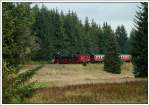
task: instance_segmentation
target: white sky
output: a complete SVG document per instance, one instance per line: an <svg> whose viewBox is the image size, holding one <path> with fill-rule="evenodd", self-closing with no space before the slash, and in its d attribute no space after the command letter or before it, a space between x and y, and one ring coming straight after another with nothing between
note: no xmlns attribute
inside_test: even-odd
<svg viewBox="0 0 150 106"><path fill-rule="evenodd" d="M103 22L106 22L111 25L113 30L115 30L117 26L122 24L124 25L126 29L128 34L129 34L133 26L133 20L135 16L136 12L135 12L138 8L136 7L140 4L138 3L37 3L40 8L42 5L43 4L49 9L57 8L60 12L61 10L65 13L69 12L67 11L69 10L73 11L77 13L77 15L82 22L84 22L86 16L87 17L88 17L91 22L92 18L98 24L102 26Z"/></svg>

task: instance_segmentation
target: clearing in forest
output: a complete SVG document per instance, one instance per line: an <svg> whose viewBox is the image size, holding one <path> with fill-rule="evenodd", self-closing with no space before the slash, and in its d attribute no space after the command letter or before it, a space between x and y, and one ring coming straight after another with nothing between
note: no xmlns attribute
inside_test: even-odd
<svg viewBox="0 0 150 106"><path fill-rule="evenodd" d="M92 83L118 83L130 81L142 80L144 79L136 78L135 78L132 72L132 69L133 67L131 63L124 63L122 66L122 70L121 74L114 74L103 71L103 64L88 64L85 66L84 66L81 64L45 64L43 68L42 68L38 71L37 72L30 81L31 82L35 82L39 84L46 85L47 87L58 86L72 85ZM21 70L22 72L30 68L31 69L38 65L27 65L24 67L25 68Z"/></svg>

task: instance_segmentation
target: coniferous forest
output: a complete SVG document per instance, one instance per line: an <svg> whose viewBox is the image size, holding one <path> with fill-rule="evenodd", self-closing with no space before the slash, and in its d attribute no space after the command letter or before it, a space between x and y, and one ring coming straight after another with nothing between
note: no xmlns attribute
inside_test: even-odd
<svg viewBox="0 0 150 106"><path fill-rule="evenodd" d="M123 25L117 27L116 31L112 31L111 26L106 23L105 21L103 25L98 25L93 19L90 24L88 17L85 17L85 22L81 22L75 12L68 10L68 14L64 14L62 10L60 13L57 9L49 10L43 5L41 9L36 5L32 8L31 8L29 3L21 3L17 4L9 3L3 3L3 35L4 33L3 40L3 57L7 59L7 57L10 64L16 64L25 63L30 60L41 61L50 61L55 53L61 52L65 55L69 55L78 53L79 54L87 54L91 53L96 54L105 54L106 50L106 46L107 44L106 40L109 35L109 30L113 33L118 41L119 46L121 49L121 54L128 54L127 45L129 46L127 41L128 41L127 33ZM108 29L109 28L106 27L111 27Z"/></svg>
<svg viewBox="0 0 150 106"><path fill-rule="evenodd" d="M3 86L3 103L19 103L24 101L25 97L29 97L33 89L32 89L31 85L34 83L28 84L24 83L31 78L38 69L42 68L42 65L33 70L29 70L28 73L16 75L19 71L22 65L30 63L33 61L41 62L40 61L51 63L56 53L61 53L64 55L68 55L79 54L83 55L90 54L105 54L106 58L104 62L104 70L118 74L121 73L121 60L117 57L121 54L131 54L132 58L133 69L135 77L148 77L148 3L141 3L141 7L137 9L136 15L134 20L135 28L133 28L131 34L128 35L126 29L121 22L114 31L109 23L105 22L101 25L97 24L94 20L89 20L89 18L85 16L85 22L81 21L78 17L78 13L69 9L67 13L65 13L54 8L50 10L44 4L40 9L37 4L31 7L31 3L16 3L8 2L2 4L2 50L3 60L2 58L3 66L2 76Z"/></svg>

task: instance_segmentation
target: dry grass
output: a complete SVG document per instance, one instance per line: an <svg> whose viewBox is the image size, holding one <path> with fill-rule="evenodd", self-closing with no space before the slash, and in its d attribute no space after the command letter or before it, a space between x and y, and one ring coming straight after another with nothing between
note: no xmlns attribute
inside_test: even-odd
<svg viewBox="0 0 150 106"><path fill-rule="evenodd" d="M36 67L40 66L40 64L36 65L26 64L28 65L24 65L22 69L20 70L18 74L20 74L32 69L36 68Z"/></svg>
<svg viewBox="0 0 150 106"><path fill-rule="evenodd" d="M44 67L37 72L30 81L31 82L35 82L36 80L37 87L35 87L39 89L34 92L32 97L27 99L25 103L147 103L148 93L147 83L147 79L140 79L134 78L134 76L132 72L132 67L133 67L131 63L124 63L121 68L122 70L121 74L114 74L103 71L103 64L89 64L86 66L81 65L83 64L69 64L65 65L61 64L45 64ZM29 68L27 65L24 69L30 69L36 66L31 64ZM39 85L45 87L42 89L38 87Z"/></svg>
<svg viewBox="0 0 150 106"><path fill-rule="evenodd" d="M119 83L129 81L141 80L142 79L138 79L134 78L134 76L132 72L132 64L128 63L124 63L122 66L122 73L120 74L114 74L103 71L103 64L89 64L86 66L81 65L83 64L69 64L65 65L61 64L49 64L45 65L42 69L38 71L36 75L31 79L31 82L35 81L40 84L42 83L43 84L47 85L48 87L59 86L74 85L79 84L96 83Z"/></svg>
<svg viewBox="0 0 150 106"><path fill-rule="evenodd" d="M148 97L147 92L148 94L147 87L147 81L137 81L133 82L120 83L102 84L90 84L76 85L61 87L54 87L36 90L31 98L26 101L28 103L82 103L94 103L136 103L148 103Z"/></svg>

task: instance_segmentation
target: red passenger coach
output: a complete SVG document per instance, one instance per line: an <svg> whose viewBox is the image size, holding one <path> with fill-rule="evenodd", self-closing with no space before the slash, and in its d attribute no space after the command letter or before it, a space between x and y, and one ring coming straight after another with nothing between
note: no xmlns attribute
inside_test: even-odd
<svg viewBox="0 0 150 106"><path fill-rule="evenodd" d="M105 61L104 60L104 55L94 55L94 62L97 63Z"/></svg>
<svg viewBox="0 0 150 106"><path fill-rule="evenodd" d="M130 62L131 60L131 55L120 55L121 60L125 62Z"/></svg>
<svg viewBox="0 0 150 106"><path fill-rule="evenodd" d="M79 63L86 63L90 62L90 55L80 55L79 58Z"/></svg>

